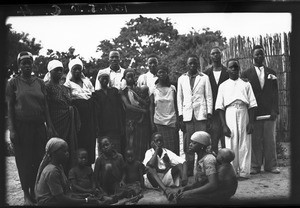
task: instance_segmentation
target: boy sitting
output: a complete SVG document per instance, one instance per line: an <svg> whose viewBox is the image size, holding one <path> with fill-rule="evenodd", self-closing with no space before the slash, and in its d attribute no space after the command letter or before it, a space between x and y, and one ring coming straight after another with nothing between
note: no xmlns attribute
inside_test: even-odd
<svg viewBox="0 0 300 208"><path fill-rule="evenodd" d="M126 191L121 188L120 185L122 179L124 168L124 163L123 156L114 149L110 140L109 136L105 136L101 138L99 143L101 152L97 159L96 158L95 166L94 170L95 174L96 187L98 188L102 187L105 192L110 196L117 199L121 199L126 197Z"/></svg>
<svg viewBox="0 0 300 208"><path fill-rule="evenodd" d="M146 170L145 171L145 166L140 161L136 160L133 148L127 148L125 152L125 163L124 172L121 183L120 185L124 188L128 190L127 197L126 195L127 198L135 196L141 193L143 188L145 188L144 179L143 175L145 174Z"/></svg>

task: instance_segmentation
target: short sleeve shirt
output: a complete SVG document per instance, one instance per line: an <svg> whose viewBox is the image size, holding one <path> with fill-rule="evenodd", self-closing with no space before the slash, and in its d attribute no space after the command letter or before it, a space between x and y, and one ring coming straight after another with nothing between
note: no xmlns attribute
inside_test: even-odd
<svg viewBox="0 0 300 208"><path fill-rule="evenodd" d="M248 82L243 81L242 79L238 78L237 80L233 80L229 79L222 83L219 88L217 97L215 105L215 109L218 109L225 110L226 107L232 103L237 100L240 100L247 104L248 108L256 107L257 103L250 83Z"/></svg>
<svg viewBox="0 0 300 208"><path fill-rule="evenodd" d="M203 158L198 161L196 169L195 181L207 180L208 176L217 173L217 163L216 158L215 156L211 154L207 154L207 155L203 157Z"/></svg>
<svg viewBox="0 0 300 208"><path fill-rule="evenodd" d="M157 124L175 127L176 119L175 101L174 101L176 93L176 89L175 86L171 85L170 87L155 87L153 91L154 99L155 110L154 115L154 123Z"/></svg>
<svg viewBox="0 0 300 208"><path fill-rule="evenodd" d="M8 83L6 89L6 94L7 100L14 100L15 102L14 109L15 107L15 116L17 120L28 121L39 121L37 120L45 121L45 102L46 90L45 85L43 81L37 77L31 77L30 80L26 80L20 76L18 76L11 79Z"/></svg>
<svg viewBox="0 0 300 208"><path fill-rule="evenodd" d="M93 172L92 168L87 166L82 169L81 169L76 166L77 167L73 167L69 172L69 174L68 178L70 181L75 180L77 185L85 189L91 189L93 186L93 179L92 181L93 176Z"/></svg>
<svg viewBox="0 0 300 208"><path fill-rule="evenodd" d="M70 190L68 181L66 177L62 168L54 165L52 164L48 164L44 169L41 174L39 181L36 187L36 196L38 204L39 205L43 205L51 203L51 204L56 202L55 200L55 196L62 194L67 194Z"/></svg>

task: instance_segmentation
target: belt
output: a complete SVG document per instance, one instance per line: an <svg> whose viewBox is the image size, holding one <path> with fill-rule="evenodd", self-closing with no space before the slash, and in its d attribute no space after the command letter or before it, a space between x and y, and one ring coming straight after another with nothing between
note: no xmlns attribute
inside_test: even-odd
<svg viewBox="0 0 300 208"><path fill-rule="evenodd" d="M247 104L242 101L238 100L237 100L233 102L229 105L228 106L228 107L243 108L247 107Z"/></svg>

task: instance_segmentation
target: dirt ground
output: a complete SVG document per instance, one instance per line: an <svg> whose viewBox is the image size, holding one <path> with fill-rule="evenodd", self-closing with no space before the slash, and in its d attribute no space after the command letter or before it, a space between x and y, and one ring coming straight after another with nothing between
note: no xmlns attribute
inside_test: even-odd
<svg viewBox="0 0 300 208"><path fill-rule="evenodd" d="M267 204L273 201L279 199L284 201L289 199L291 185L290 181L291 177L290 154L290 150L289 143L282 143L285 150L284 154L286 159L279 159L279 168L282 172L280 174L276 174L268 173L263 171L259 174L255 175L251 175L250 179L238 182L238 188L235 195L232 198L230 203L237 204L242 204L249 201L254 203L260 200L267 200ZM8 205L12 206L16 206L23 205L23 196L14 157L10 156L6 158L6 194L6 201ZM161 191L154 190L146 190L142 193L143 197L136 204L143 205L163 205L171 204L173 203L168 201ZM189 183L191 183L193 179L191 176L189 179ZM120 203L124 202L123 199Z"/></svg>

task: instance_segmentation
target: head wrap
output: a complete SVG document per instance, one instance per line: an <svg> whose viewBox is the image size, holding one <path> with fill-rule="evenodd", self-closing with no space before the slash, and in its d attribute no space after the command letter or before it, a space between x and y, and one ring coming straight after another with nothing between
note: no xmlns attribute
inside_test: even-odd
<svg viewBox="0 0 300 208"><path fill-rule="evenodd" d="M72 59L70 60L68 66L70 72L75 65L80 65L83 69L83 64L81 60L78 58L74 58L76 59Z"/></svg>
<svg viewBox="0 0 300 208"><path fill-rule="evenodd" d="M207 146L211 145L211 138L209 134L207 132L203 131L196 131L196 133L195 131L191 137L191 140L201 144L205 146Z"/></svg>
<svg viewBox="0 0 300 208"><path fill-rule="evenodd" d="M33 61L33 55L29 52L27 51L23 51L19 53L17 57L17 64L19 65L21 60L26 59L31 59L29 60Z"/></svg>
<svg viewBox="0 0 300 208"><path fill-rule="evenodd" d="M48 64L47 66L48 72L45 76L43 80L45 81L43 82L46 82L50 80L51 79L51 75L50 73L53 69L58 68L63 68L63 64L58 60L51 60Z"/></svg>
<svg viewBox="0 0 300 208"><path fill-rule="evenodd" d="M70 60L68 65L69 71L66 77L66 80L70 80L72 77L72 72L71 74L72 68L76 65L80 65L82 68L83 70L83 65L82 61L78 58L77 58ZM86 78L82 72L81 74L81 78L84 79Z"/></svg>
<svg viewBox="0 0 300 208"><path fill-rule="evenodd" d="M106 70L102 70L104 69L100 70L99 69L98 76L98 80L99 80L101 76L110 76L110 73Z"/></svg>
<svg viewBox="0 0 300 208"><path fill-rule="evenodd" d="M40 176L44 168L50 163L51 159L51 157L52 153L56 151L65 145L67 145L66 141L63 140L63 139L55 137L52 137L47 143L45 149L45 154L42 161L41 161L37 174L35 186L36 186L40 178Z"/></svg>

